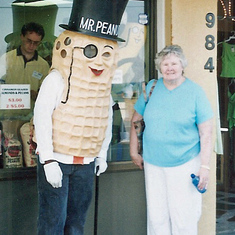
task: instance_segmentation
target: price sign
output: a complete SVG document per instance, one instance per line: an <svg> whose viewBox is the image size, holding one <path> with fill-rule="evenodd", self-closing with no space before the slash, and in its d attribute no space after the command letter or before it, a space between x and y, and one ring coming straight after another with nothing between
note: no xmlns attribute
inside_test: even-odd
<svg viewBox="0 0 235 235"><path fill-rule="evenodd" d="M30 109L30 85L28 84L4 84L0 85L0 109Z"/></svg>

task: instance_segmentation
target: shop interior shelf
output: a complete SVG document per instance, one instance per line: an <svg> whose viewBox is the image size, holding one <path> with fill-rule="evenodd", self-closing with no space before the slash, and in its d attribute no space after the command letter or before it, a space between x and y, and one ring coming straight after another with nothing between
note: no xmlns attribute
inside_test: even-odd
<svg viewBox="0 0 235 235"><path fill-rule="evenodd" d="M36 167L24 167L20 168L8 168L0 169L0 181L7 180L16 180L20 179L35 178L36 176Z"/></svg>

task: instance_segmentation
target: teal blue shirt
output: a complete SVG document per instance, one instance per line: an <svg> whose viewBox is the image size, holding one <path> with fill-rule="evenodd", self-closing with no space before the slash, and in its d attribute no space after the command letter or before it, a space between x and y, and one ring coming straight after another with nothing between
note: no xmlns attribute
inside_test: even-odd
<svg viewBox="0 0 235 235"><path fill-rule="evenodd" d="M143 157L145 161L151 164L163 167L169 167L181 165L195 157L200 153L200 141L198 129L198 124L205 122L213 117L213 111L204 91L200 86L187 78L182 84L173 90L168 90L165 86L161 77L157 82L150 99L146 107L144 101L143 94L141 94L134 107L136 111L144 117L146 126L143 137ZM146 92L149 93L153 82L153 79L147 86Z"/></svg>

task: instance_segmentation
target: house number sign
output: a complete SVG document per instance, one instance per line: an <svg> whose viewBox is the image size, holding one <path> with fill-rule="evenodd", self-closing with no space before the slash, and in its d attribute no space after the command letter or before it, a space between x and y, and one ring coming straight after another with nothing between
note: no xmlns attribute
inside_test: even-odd
<svg viewBox="0 0 235 235"><path fill-rule="evenodd" d="M213 50L215 47L215 37L213 35L209 34L210 35L206 35L205 40L205 48L208 50ZM207 13L205 18L206 20L206 26L209 28L213 28L215 24L215 15L212 13ZM213 57L209 57L207 61L204 66L205 71L206 70L210 70L208 71L213 72L214 68L213 59Z"/></svg>

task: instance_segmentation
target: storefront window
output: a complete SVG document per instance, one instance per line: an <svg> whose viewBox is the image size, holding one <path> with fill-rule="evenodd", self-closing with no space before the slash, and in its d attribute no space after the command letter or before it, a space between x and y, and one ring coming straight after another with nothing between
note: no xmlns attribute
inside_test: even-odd
<svg viewBox="0 0 235 235"><path fill-rule="evenodd" d="M221 137L223 145L223 151L217 155L217 189L222 190L229 191L232 187L234 183L235 167L235 158L234 160L235 152L235 140L234 107L235 77L234 62L233 58L235 50L235 23L234 25L235 17L235 10L234 1L224 1L220 0L218 3L218 19L217 23L218 27L217 36L217 76L219 100L220 118L221 131L222 135Z"/></svg>
<svg viewBox="0 0 235 235"><path fill-rule="evenodd" d="M38 92L43 80L48 73L50 64L53 45L56 37L54 34L55 22L58 9L58 6L48 1L3 1L1 9L1 21L3 26L0 35L1 44L0 73L0 79L1 83L0 90L0 109L2 153L1 158L1 167L6 168L13 168L32 167L36 166L37 160L35 153L35 145L32 141L33 127L32 121L34 105ZM21 32L22 26L24 31Z"/></svg>
<svg viewBox="0 0 235 235"><path fill-rule="evenodd" d="M63 30L58 24L68 24L72 6L72 0L56 0L44 1L34 0L19 1L5 0L0 7L0 19L3 26L0 32L0 99L1 143L2 143L0 165L1 168L11 168L34 167L37 163L37 159L35 153L35 145L32 141L33 129L33 125L32 121L34 104L40 86L51 64L52 51L55 39ZM134 110L133 107L141 91L141 84L145 79L145 69L146 37L148 18L145 12L145 8L144 1L129 1L119 29L119 36L127 41L118 44L120 45L118 67L114 76L112 86L112 96L114 101L113 108L114 112L113 131L113 135L108 155L108 161L123 161L130 160L129 151L129 142L130 122ZM27 35L21 36L21 30L22 26L30 22L40 23L43 26L45 33L43 40L32 38ZM16 52L21 53L19 49L23 47L24 44L28 54L38 51L38 55L44 59L42 63L34 63L24 62L17 60Z"/></svg>
<svg viewBox="0 0 235 235"><path fill-rule="evenodd" d="M111 150L109 156L109 161L121 161L130 160L129 151L129 143L130 123L132 115L134 111L134 105L141 91L141 84L145 78L145 47L146 31L147 17L144 13L144 1L129 1L122 20L122 24L120 28L120 37L127 41L123 43L120 43L118 68L117 69L113 80L112 91L112 96L115 103L114 108L113 136L111 144Z"/></svg>

